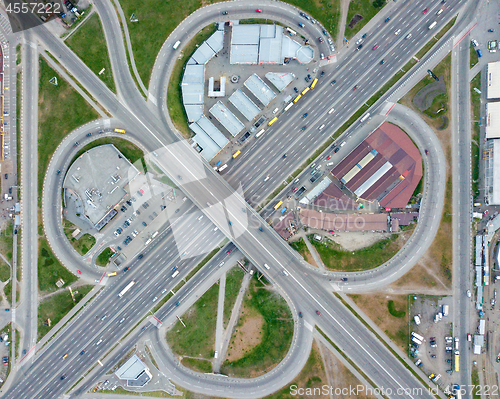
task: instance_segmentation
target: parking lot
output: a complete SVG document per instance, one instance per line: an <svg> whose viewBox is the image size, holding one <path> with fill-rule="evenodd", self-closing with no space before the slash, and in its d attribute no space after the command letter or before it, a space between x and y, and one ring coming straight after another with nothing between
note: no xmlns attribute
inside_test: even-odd
<svg viewBox="0 0 500 399"><path fill-rule="evenodd" d="M410 339L410 356L423 371L428 376L432 374L436 376L441 375L435 382L442 387L455 383L453 376L455 343L452 334L452 321L453 310L451 297L421 296L412 296L410 300L410 334L414 332L424 337L424 340L421 345L417 345ZM443 315L443 305L448 306L448 316ZM419 325L418 326L414 316L418 316Z"/></svg>

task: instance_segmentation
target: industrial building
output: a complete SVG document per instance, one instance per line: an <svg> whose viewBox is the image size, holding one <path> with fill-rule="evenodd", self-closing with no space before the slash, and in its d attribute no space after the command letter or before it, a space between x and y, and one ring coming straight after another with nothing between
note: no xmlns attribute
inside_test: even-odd
<svg viewBox="0 0 500 399"><path fill-rule="evenodd" d="M485 129L486 135L486 139L496 139L500 138L500 102L488 102L486 105L486 124Z"/></svg>
<svg viewBox="0 0 500 399"><path fill-rule="evenodd" d="M127 194L126 187L139 176L139 172L113 144L106 144L89 149L77 158L70 167L64 179L63 186L65 199L82 221L88 222L98 231L102 229L117 212L114 208Z"/></svg>
<svg viewBox="0 0 500 399"><path fill-rule="evenodd" d="M220 101L219 101L211 107L209 111L211 115L215 117L219 123L227 129L232 136L235 136L244 129L244 125L224 104Z"/></svg>
<svg viewBox="0 0 500 399"><path fill-rule="evenodd" d="M254 119L258 115L261 110L253 101L249 99L247 95L245 95L241 89L237 89L229 98L229 100L246 119L250 121Z"/></svg>
<svg viewBox="0 0 500 399"><path fill-rule="evenodd" d="M193 147L209 162L223 147L229 143L229 140L212 124L209 119L202 115L197 121L189 125L190 129L195 133L195 137L193 139Z"/></svg>
<svg viewBox="0 0 500 399"><path fill-rule="evenodd" d="M496 99L500 99L500 61L495 62L491 62L487 64L487 99L489 100Z"/></svg>
<svg viewBox="0 0 500 399"><path fill-rule="evenodd" d="M377 201L382 208L404 208L407 204L419 182L422 177L422 159L419 151L413 142L399 127L386 122L378 128L339 163L331 170L332 175L348 190L358 198L370 201Z"/></svg>
<svg viewBox="0 0 500 399"><path fill-rule="evenodd" d="M276 95L272 89L256 74L254 73L244 82L244 86L265 106L266 106L273 100Z"/></svg>
<svg viewBox="0 0 500 399"><path fill-rule="evenodd" d="M232 29L230 51L230 64L284 64L286 59L295 59L301 63L306 64L312 61L314 56L314 50L309 46L303 46L285 34L283 27L276 25L234 25Z"/></svg>

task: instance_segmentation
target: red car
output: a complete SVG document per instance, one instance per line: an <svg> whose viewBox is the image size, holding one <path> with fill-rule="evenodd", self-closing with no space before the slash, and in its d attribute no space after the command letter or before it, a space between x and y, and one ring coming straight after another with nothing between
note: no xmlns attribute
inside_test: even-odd
<svg viewBox="0 0 500 399"><path fill-rule="evenodd" d="M334 230L329 230L328 233L330 234L334 234Z"/></svg>
<svg viewBox="0 0 500 399"><path fill-rule="evenodd" d="M262 13L262 9L256 9L257 14L258 13Z"/></svg>
<svg viewBox="0 0 500 399"><path fill-rule="evenodd" d="M426 14L428 12L429 8L427 8L423 10L423 14Z"/></svg>
<svg viewBox="0 0 500 399"><path fill-rule="evenodd" d="M230 253L231 255L232 250L229 250L225 253L229 255Z"/></svg>
<svg viewBox="0 0 500 399"><path fill-rule="evenodd" d="M429 153L428 149L425 149L425 154L428 155Z"/></svg>
<svg viewBox="0 0 500 399"><path fill-rule="evenodd" d="M372 49L372 50L376 50L379 46L377 43Z"/></svg>
<svg viewBox="0 0 500 399"><path fill-rule="evenodd" d="M330 160L332 156L333 155L328 155L326 159L326 160Z"/></svg>
<svg viewBox="0 0 500 399"><path fill-rule="evenodd" d="M298 187L294 187L292 190L292 192L296 192L298 189Z"/></svg>
<svg viewBox="0 0 500 399"><path fill-rule="evenodd" d="M78 275L79 274L81 274L83 273L79 270L77 270Z"/></svg>
<svg viewBox="0 0 500 399"><path fill-rule="evenodd" d="M316 314L319 315L321 315L321 313L317 310L316 309Z"/></svg>

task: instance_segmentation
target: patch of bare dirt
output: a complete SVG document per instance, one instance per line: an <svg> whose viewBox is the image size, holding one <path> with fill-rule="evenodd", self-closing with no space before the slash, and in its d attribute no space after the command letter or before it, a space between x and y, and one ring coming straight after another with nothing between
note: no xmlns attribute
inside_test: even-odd
<svg viewBox="0 0 500 399"><path fill-rule="evenodd" d="M368 247L383 239L388 238L392 235L389 233L358 232L335 232L335 234L328 237L341 246L344 249L348 251L353 251Z"/></svg>
<svg viewBox="0 0 500 399"><path fill-rule="evenodd" d="M262 338L262 327L264 320L262 316L256 312L250 311L243 302L240 318L240 321L234 332L228 348L226 360L230 362L242 358L244 355L261 342Z"/></svg>

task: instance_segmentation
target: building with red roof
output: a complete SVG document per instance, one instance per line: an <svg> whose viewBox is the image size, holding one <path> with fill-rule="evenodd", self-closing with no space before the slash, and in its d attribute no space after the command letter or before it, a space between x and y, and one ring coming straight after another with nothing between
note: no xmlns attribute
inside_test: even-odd
<svg viewBox="0 0 500 399"><path fill-rule="evenodd" d="M422 160L419 150L403 130L391 123L385 122L330 171L332 175L336 178L350 191L357 197L370 201L378 201L381 207L388 208L404 208L407 204L419 182L422 177Z"/></svg>

